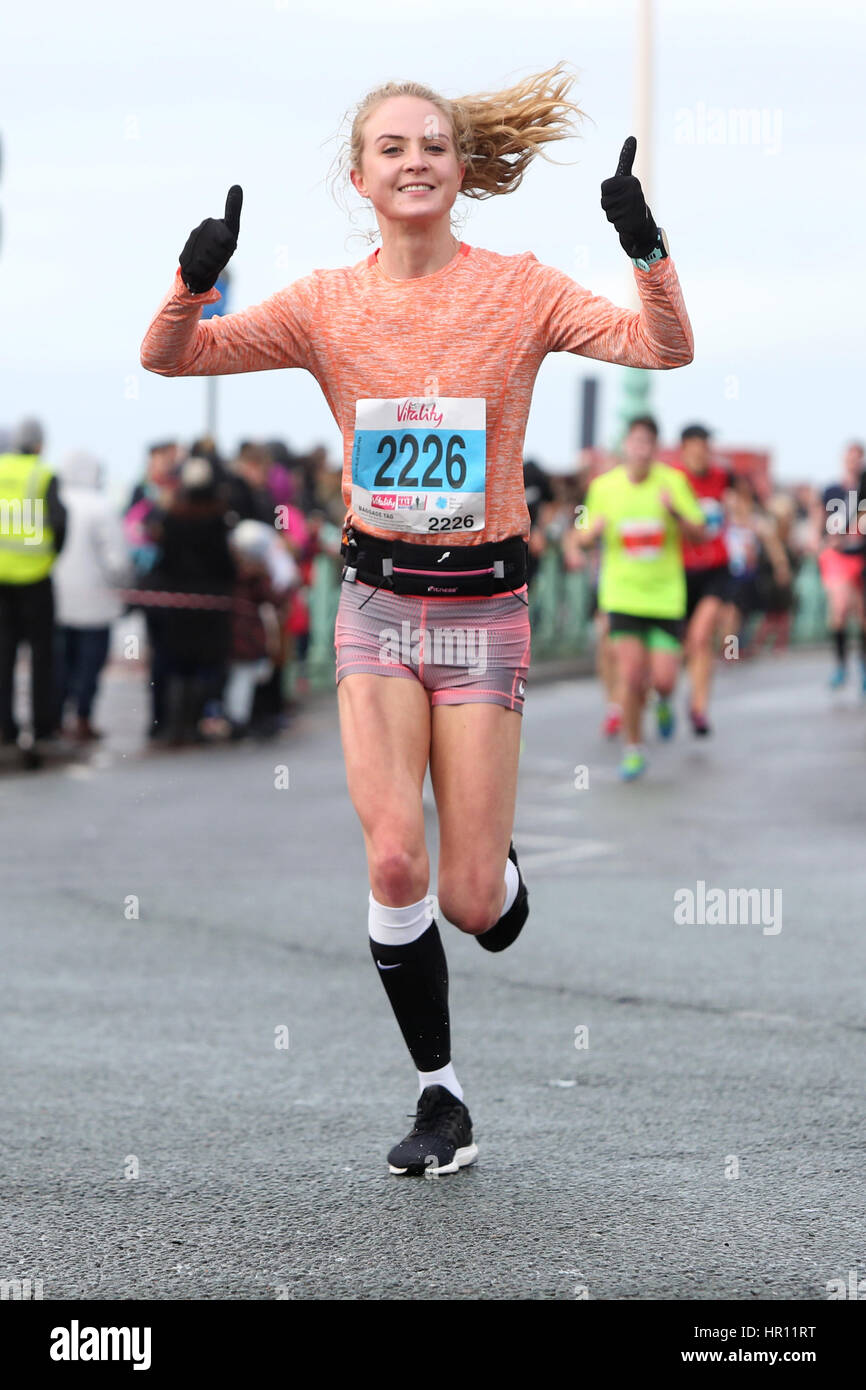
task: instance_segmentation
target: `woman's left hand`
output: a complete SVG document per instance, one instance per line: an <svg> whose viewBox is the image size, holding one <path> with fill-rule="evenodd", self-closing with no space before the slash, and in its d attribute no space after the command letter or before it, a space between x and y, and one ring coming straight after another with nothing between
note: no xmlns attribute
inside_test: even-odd
<svg viewBox="0 0 866 1390"><path fill-rule="evenodd" d="M631 172L637 144L635 137L628 137L623 145L615 175L601 183L601 205L608 219L614 226L619 234L620 242L627 255L633 258L645 257L657 244L658 228L646 203L639 180Z"/></svg>

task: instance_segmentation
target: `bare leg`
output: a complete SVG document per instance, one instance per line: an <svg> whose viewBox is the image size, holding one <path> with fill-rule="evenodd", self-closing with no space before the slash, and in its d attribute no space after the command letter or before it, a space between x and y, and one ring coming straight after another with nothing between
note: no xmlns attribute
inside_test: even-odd
<svg viewBox="0 0 866 1390"><path fill-rule="evenodd" d="M623 709L623 730L625 741L629 744L640 744L642 716L649 680L649 653L640 638L624 635L614 639L619 667Z"/></svg>
<svg viewBox="0 0 866 1390"><path fill-rule="evenodd" d="M691 686L691 708L701 714L705 714L708 708L715 650L715 638L722 606L718 597L708 596L699 602L688 625L686 640L686 657Z"/></svg>
<svg viewBox="0 0 866 1390"><path fill-rule="evenodd" d="M422 792L430 745L430 710L428 694L417 680L360 673L347 676L338 685L338 700L348 788L364 834L372 895L383 906L401 907L419 901L429 890L429 860L426 847Z"/></svg>
<svg viewBox="0 0 866 1390"><path fill-rule="evenodd" d="M462 931L479 935L499 919L505 896L505 868L514 819L522 715L501 705L477 702L457 705L434 705L432 716L431 776L439 815L440 845L438 895L443 914Z"/></svg>

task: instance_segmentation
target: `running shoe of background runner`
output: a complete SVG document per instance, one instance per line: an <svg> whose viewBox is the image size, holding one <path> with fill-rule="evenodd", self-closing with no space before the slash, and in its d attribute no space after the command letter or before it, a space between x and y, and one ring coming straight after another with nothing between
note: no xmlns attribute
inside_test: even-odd
<svg viewBox="0 0 866 1390"><path fill-rule="evenodd" d="M516 940L528 917L528 892L520 871L515 849L512 841L509 849L508 856L517 868L519 880L517 895L509 910L488 930L475 937L481 946L490 951L497 952L505 949Z"/></svg>
<svg viewBox="0 0 866 1390"><path fill-rule="evenodd" d="M831 675L828 683L830 689L838 689L845 684L847 677L847 671L845 665L838 665Z"/></svg>
<svg viewBox="0 0 866 1390"><path fill-rule="evenodd" d="M711 728L705 714L691 708L689 716L692 724L694 734L697 736L706 736L711 734Z"/></svg>
<svg viewBox="0 0 866 1390"><path fill-rule="evenodd" d="M602 725L602 732L605 737L610 738L616 737L620 733L622 725L622 711L620 707L613 705L609 706Z"/></svg>
<svg viewBox="0 0 866 1390"><path fill-rule="evenodd" d="M392 1148L388 1155L389 1168L392 1174L415 1176L428 1172L433 1176L454 1172L476 1160L478 1149L473 1140L471 1118L467 1107L444 1086L434 1085L425 1088L419 1097L413 1129L403 1140Z"/></svg>
<svg viewBox="0 0 866 1390"><path fill-rule="evenodd" d="M675 723L675 715L670 702L667 698L659 697L656 704L656 718L659 737L664 740L670 739L674 733Z"/></svg>
<svg viewBox="0 0 866 1390"><path fill-rule="evenodd" d="M620 766L620 777L625 781L634 780L643 774L646 768L646 756L640 749L627 749L624 754Z"/></svg>

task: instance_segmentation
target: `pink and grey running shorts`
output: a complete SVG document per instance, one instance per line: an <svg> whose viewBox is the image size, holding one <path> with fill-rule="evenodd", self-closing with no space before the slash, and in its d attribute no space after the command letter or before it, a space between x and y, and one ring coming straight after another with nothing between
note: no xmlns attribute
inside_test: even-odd
<svg viewBox="0 0 866 1390"><path fill-rule="evenodd" d="M336 682L351 674L364 673L419 680L431 696L431 704L494 703L522 713L530 656L530 629L525 585L514 592L482 597L452 598L397 595L386 589L377 589L361 581L343 581L335 628Z"/></svg>

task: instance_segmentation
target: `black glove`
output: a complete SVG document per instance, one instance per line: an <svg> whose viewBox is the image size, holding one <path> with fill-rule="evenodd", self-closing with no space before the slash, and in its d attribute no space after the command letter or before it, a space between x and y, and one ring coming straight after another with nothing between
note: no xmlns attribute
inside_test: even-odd
<svg viewBox="0 0 866 1390"><path fill-rule="evenodd" d="M240 186L234 185L228 192L223 219L206 218L190 235L179 258L182 277L187 289L194 294L204 293L214 287L217 279L236 249L243 196Z"/></svg>
<svg viewBox="0 0 866 1390"><path fill-rule="evenodd" d="M615 175L601 183L601 205L608 219L616 227L622 247L630 258L644 258L657 244L658 229L650 211L646 204L639 180L630 173L636 151L636 138L628 137L623 145Z"/></svg>

